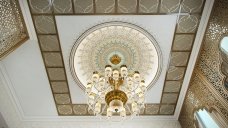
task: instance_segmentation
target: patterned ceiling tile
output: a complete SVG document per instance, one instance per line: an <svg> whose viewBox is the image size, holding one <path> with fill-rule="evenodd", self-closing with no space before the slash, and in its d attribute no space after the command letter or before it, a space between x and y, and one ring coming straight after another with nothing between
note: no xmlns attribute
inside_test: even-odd
<svg viewBox="0 0 228 128"><path fill-rule="evenodd" d="M139 12L142 13L157 13L158 10L159 0L139 0Z"/></svg>
<svg viewBox="0 0 228 128"><path fill-rule="evenodd" d="M48 74L50 78L50 80L66 80L66 78L65 73L63 68L47 68Z"/></svg>
<svg viewBox="0 0 228 128"><path fill-rule="evenodd" d="M51 0L29 0L30 5L31 9L31 12L34 13L51 13L52 11L52 5L50 1Z"/></svg>
<svg viewBox="0 0 228 128"><path fill-rule="evenodd" d="M115 9L115 0L96 0L96 13L114 13Z"/></svg>
<svg viewBox="0 0 228 128"><path fill-rule="evenodd" d="M185 68L184 67L180 67L170 66L168 72L167 76L167 80L181 80L183 77L185 72Z"/></svg>
<svg viewBox="0 0 228 128"><path fill-rule="evenodd" d="M175 106L176 105L161 105L160 112L160 114L173 114Z"/></svg>
<svg viewBox="0 0 228 128"><path fill-rule="evenodd" d="M180 81L166 81L165 84L164 92L179 92L181 85L182 82Z"/></svg>
<svg viewBox="0 0 228 128"><path fill-rule="evenodd" d="M73 106L73 110L74 114L79 115L86 115L87 114L88 106L85 104L78 104Z"/></svg>
<svg viewBox="0 0 228 128"><path fill-rule="evenodd" d="M175 66L186 66L189 58L190 52L172 52L171 56L171 60L170 65Z"/></svg>
<svg viewBox="0 0 228 128"><path fill-rule="evenodd" d="M72 0L54 0L53 3L54 13L72 13L73 12L72 9Z"/></svg>
<svg viewBox="0 0 228 128"><path fill-rule="evenodd" d="M43 52L45 62L47 67L59 67L63 66L62 59L60 52L45 52L44 54Z"/></svg>
<svg viewBox="0 0 228 128"><path fill-rule="evenodd" d="M58 110L59 114L64 115L68 115L72 114L73 111L71 105L57 105Z"/></svg>
<svg viewBox="0 0 228 128"><path fill-rule="evenodd" d="M118 0L118 13L136 13L137 0Z"/></svg>
<svg viewBox="0 0 228 128"><path fill-rule="evenodd" d="M159 109L159 105L151 104L146 104L145 110L145 114L151 115L158 114Z"/></svg>
<svg viewBox="0 0 228 128"><path fill-rule="evenodd" d="M185 12L190 13L200 13L203 6L204 0L183 0L182 4L181 5L181 12L187 13Z"/></svg>
<svg viewBox="0 0 228 128"><path fill-rule="evenodd" d="M74 0L75 13L93 13L93 0Z"/></svg>
<svg viewBox="0 0 228 128"><path fill-rule="evenodd" d="M34 20L36 29L38 34L43 34L56 33L56 31L53 18L52 16L47 16L41 15L43 16L34 16Z"/></svg>
<svg viewBox="0 0 228 128"><path fill-rule="evenodd" d="M40 35L38 36L41 47L41 50L44 51L60 51L59 44L58 40L56 35Z"/></svg>
<svg viewBox="0 0 228 128"><path fill-rule="evenodd" d="M54 93L65 93L69 92L68 87L66 82L51 82L52 89Z"/></svg>
<svg viewBox="0 0 228 128"><path fill-rule="evenodd" d="M178 22L178 24L176 32L179 33L192 33L196 32L196 31L198 27L198 25L200 21L200 16L198 15L187 15L183 16L180 16Z"/></svg>
<svg viewBox="0 0 228 128"><path fill-rule="evenodd" d="M71 100L70 102L70 98L69 94L54 94L55 99L57 104L70 104Z"/></svg>
<svg viewBox="0 0 228 128"><path fill-rule="evenodd" d="M192 35L188 34L182 34L180 35L176 34L175 37L173 46L173 50L179 50L177 51L184 50L189 50L190 52L193 43L194 37L193 33Z"/></svg>
<svg viewBox="0 0 228 128"><path fill-rule="evenodd" d="M161 5L160 9L160 13L175 13L179 11L180 0L161 0L161 4L160 7Z"/></svg>
<svg viewBox="0 0 228 128"><path fill-rule="evenodd" d="M176 103L176 102L178 95L179 94L173 93L164 93L162 97L162 103Z"/></svg>

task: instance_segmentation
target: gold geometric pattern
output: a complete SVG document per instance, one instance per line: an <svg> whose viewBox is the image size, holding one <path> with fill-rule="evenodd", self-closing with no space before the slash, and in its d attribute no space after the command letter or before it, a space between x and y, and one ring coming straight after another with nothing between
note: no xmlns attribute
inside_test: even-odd
<svg viewBox="0 0 228 128"><path fill-rule="evenodd" d="M47 68L48 74L51 80L66 80L65 73L64 69L62 68Z"/></svg>
<svg viewBox="0 0 228 128"><path fill-rule="evenodd" d="M40 43L42 52L43 51L60 51L59 44L58 40L56 35L40 35L38 36Z"/></svg>
<svg viewBox="0 0 228 128"><path fill-rule="evenodd" d="M1 7L0 8L0 36L1 34L0 41L0 59L5 56L7 55L23 43L29 38L27 31L22 14L20 8L19 4L17 0L1 0L0 3Z"/></svg>
<svg viewBox="0 0 228 128"><path fill-rule="evenodd" d="M170 65L175 66L186 66L189 58L189 54L190 56L189 52L172 52L171 56L171 60Z"/></svg>
<svg viewBox="0 0 228 128"><path fill-rule="evenodd" d="M47 67L59 67L63 66L61 55L59 52L49 53L48 51L47 53L43 53L44 59Z"/></svg>
<svg viewBox="0 0 228 128"><path fill-rule="evenodd" d="M178 12L180 7L180 1L182 0L161 0L160 14L161 13L169 13Z"/></svg>
<svg viewBox="0 0 228 128"><path fill-rule="evenodd" d="M139 13L157 13L158 10L159 0L139 0Z"/></svg>
<svg viewBox="0 0 228 128"><path fill-rule="evenodd" d="M83 104L79 105L74 105L73 108L74 114L79 115L86 115L87 113L88 108L87 105Z"/></svg>
<svg viewBox="0 0 228 128"><path fill-rule="evenodd" d="M194 38L194 34L176 34L175 37L173 46L173 50L176 51L182 51L180 50L185 51L191 51L192 46L193 44Z"/></svg>
<svg viewBox="0 0 228 128"><path fill-rule="evenodd" d="M176 103L176 102L178 95L179 94L171 93L163 93L162 102L163 103Z"/></svg>
<svg viewBox="0 0 228 128"><path fill-rule="evenodd" d="M145 113L149 115L154 115L158 114L159 109L159 105L151 104L146 104Z"/></svg>
<svg viewBox="0 0 228 128"><path fill-rule="evenodd" d="M114 13L115 9L115 0L96 0L96 13Z"/></svg>
<svg viewBox="0 0 228 128"><path fill-rule="evenodd" d="M180 81L166 81L165 83L164 92L179 92L182 82Z"/></svg>
<svg viewBox="0 0 228 128"><path fill-rule="evenodd" d="M55 13L72 13L73 11L72 6L72 2L71 4L72 0L63 0L65 1L61 0L54 0L53 3L53 8Z"/></svg>
<svg viewBox="0 0 228 128"><path fill-rule="evenodd" d="M68 87L66 83L67 82L63 82L59 81L60 82L51 82L53 92L56 93L68 93L69 89L68 91Z"/></svg>
<svg viewBox="0 0 228 128"><path fill-rule="evenodd" d="M51 11L52 7L49 1L47 0L29 0L30 5L31 9L31 12L34 13L51 13L52 9Z"/></svg>
<svg viewBox="0 0 228 128"><path fill-rule="evenodd" d="M178 21L177 32L178 33L192 33L196 32L199 22L200 18L199 15L189 15L185 16L180 16Z"/></svg>
<svg viewBox="0 0 228 128"><path fill-rule="evenodd" d="M174 113L174 111L175 105L161 105L159 113L162 115L169 115Z"/></svg>
<svg viewBox="0 0 228 128"><path fill-rule="evenodd" d="M180 67L170 66L170 67L167 74L167 80L182 80L183 76L184 78L185 68L184 67Z"/></svg>
<svg viewBox="0 0 228 128"><path fill-rule="evenodd" d="M199 12L197 13L201 12L203 4L205 0L183 0L181 7L182 7L181 10L181 12L185 12L194 13Z"/></svg>
<svg viewBox="0 0 228 128"><path fill-rule="evenodd" d="M75 13L93 13L93 0L74 0Z"/></svg>
<svg viewBox="0 0 228 128"><path fill-rule="evenodd" d="M62 4L62 0L56 0L52 3L47 0L28 0L29 6L32 16L40 46L43 58L53 94L58 112L60 116L73 115L93 115L92 113L88 112L86 104L72 104L63 59L62 52L59 40L59 37L56 26L55 15L87 15L116 14L120 15L124 14L135 15L167 15L178 12L182 5L182 12L186 12L191 13L191 15L185 16L180 16L174 36L173 46L171 52L172 57L166 77L162 94L162 101L158 104L146 104L146 108L141 115L173 115L182 84L183 78L185 74L185 70L188 64L188 60L190 55L195 38L195 33L196 33L204 5L204 0L132 0L66 0L66 4Z"/></svg>
<svg viewBox="0 0 228 128"><path fill-rule="evenodd" d="M70 99L69 94L55 94L54 96L57 104L69 104L70 103Z"/></svg>
<svg viewBox="0 0 228 128"><path fill-rule="evenodd" d="M59 114L62 115L71 115L73 113L72 106L70 105L59 105L57 106Z"/></svg>
<svg viewBox="0 0 228 128"><path fill-rule="evenodd" d="M118 13L136 13L137 0L118 0Z"/></svg>
<svg viewBox="0 0 228 128"><path fill-rule="evenodd" d="M56 30L54 25L54 21L52 16L34 16L35 25L37 30L37 33L41 34L45 34L56 33Z"/></svg>

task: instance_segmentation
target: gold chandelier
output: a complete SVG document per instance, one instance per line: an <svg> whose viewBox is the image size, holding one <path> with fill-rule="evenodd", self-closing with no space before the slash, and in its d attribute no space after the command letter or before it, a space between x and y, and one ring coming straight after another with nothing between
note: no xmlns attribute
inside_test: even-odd
<svg viewBox="0 0 228 128"><path fill-rule="evenodd" d="M144 105L146 88L144 80L141 78L140 74L137 70L133 73L128 73L128 70L126 65L122 65L119 69L112 69L112 65L106 65L103 73L93 72L93 74L86 87L87 103L88 101L89 110L93 111L95 115L106 115L107 118L111 118L113 114L114 115L118 115L124 118L128 115L134 116L135 115L139 115L140 111L144 109ZM115 55L110 59L111 63L115 65L119 64L120 59L122 59Z"/></svg>

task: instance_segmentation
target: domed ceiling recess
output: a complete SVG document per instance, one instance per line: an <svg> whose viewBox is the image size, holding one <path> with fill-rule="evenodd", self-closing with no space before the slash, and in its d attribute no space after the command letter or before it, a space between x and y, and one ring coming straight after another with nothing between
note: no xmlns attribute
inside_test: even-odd
<svg viewBox="0 0 228 128"><path fill-rule="evenodd" d="M79 86L84 90L88 80L92 75L93 71L104 72L105 65L110 65L114 68L118 68L122 65L127 65L129 72L132 73L135 71L139 71L141 75L145 80L148 89L153 86L159 75L161 71L162 57L160 49L156 41L153 36L140 27L133 24L128 23L124 22L107 22L95 26L86 31L78 38L73 47L71 52L70 63L71 71L74 79Z"/></svg>

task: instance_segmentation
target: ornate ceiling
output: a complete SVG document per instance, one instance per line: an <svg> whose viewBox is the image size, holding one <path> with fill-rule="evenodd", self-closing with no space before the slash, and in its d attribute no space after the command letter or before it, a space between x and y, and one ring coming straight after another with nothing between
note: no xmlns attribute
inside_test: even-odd
<svg viewBox="0 0 228 128"><path fill-rule="evenodd" d="M159 75L161 71L162 61L162 57L160 49L155 39L147 32L143 29L135 25L127 23L121 22L106 22L93 27L88 30L79 37L75 43L72 49L70 64L72 69L72 73L76 81L77 85L81 86L84 90L84 87L94 71L103 72L106 65L110 65L114 68L118 68L122 65L127 65L128 67L129 73L134 73L134 71L139 71L145 81L147 86L152 86ZM104 75L103 73L99 75Z"/></svg>
<svg viewBox="0 0 228 128"><path fill-rule="evenodd" d="M57 111L59 116L67 116L71 115L76 116L88 116L93 115L87 109L86 103L72 103L72 90L69 85L71 77L68 73L69 64L72 70L76 69L72 76L76 79L76 83L82 87L90 73L95 70L101 71L106 64L114 64L109 60L116 54L121 60L116 66L123 64L127 64L132 71L137 69L142 73L147 80L148 85L153 88L156 87L156 79L159 78L159 72L164 71L164 79L161 83L161 89L158 103L147 103L145 110L141 115L163 115L174 116L179 97L184 95L180 93L184 79L189 75L184 73L189 65L189 61L191 54L196 56L199 52L192 53L195 40L198 32L201 34L204 32L198 30L200 21L206 22L205 19L201 19L205 3L204 0L126 0L69 0L63 1L59 0L55 0L51 2L47 0L29 0L26 4L29 8L37 37L39 46L47 76L51 89ZM65 49L63 45L67 45L67 42L61 42L60 28L57 23L59 17L65 17L86 16L90 17L97 16L105 16L116 17L120 15L126 15L147 17L152 16L176 16L174 27L171 36L169 50L164 51L168 53L167 60L167 65L163 65L163 49L159 48L161 44L157 41L157 37L151 36L151 33L138 26L143 25L145 21L141 21L136 23L123 23L119 24L119 22L105 23L106 21L95 23L88 28L84 27L84 31L73 40L74 46L67 47L68 51L71 51L72 56L71 61L69 55L64 56ZM156 25L157 29L164 26ZM74 25L83 26L83 22L79 24ZM165 38L161 33L160 38ZM95 44L94 42L100 42Z"/></svg>

